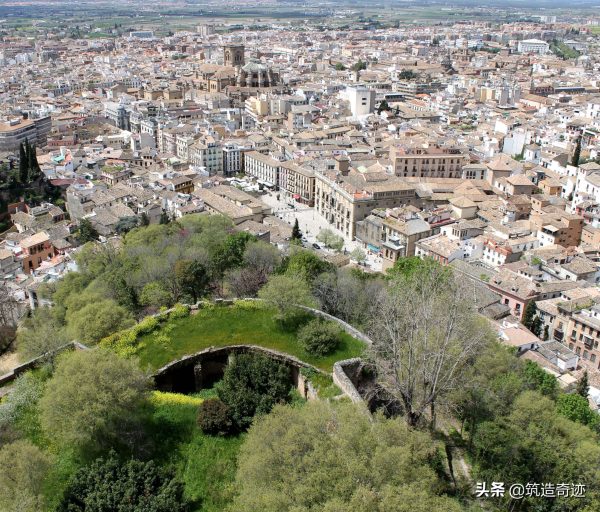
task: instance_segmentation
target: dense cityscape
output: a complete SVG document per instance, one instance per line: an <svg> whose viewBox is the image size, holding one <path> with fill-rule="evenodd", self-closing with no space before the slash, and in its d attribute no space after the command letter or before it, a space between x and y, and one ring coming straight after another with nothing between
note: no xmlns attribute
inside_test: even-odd
<svg viewBox="0 0 600 512"><path fill-rule="evenodd" d="M54 2L0 1L0 512L218 512L599 511L600 500L600 8L584 1L569 7L549 0L529 7L519 2L418 2L294 1Z"/></svg>

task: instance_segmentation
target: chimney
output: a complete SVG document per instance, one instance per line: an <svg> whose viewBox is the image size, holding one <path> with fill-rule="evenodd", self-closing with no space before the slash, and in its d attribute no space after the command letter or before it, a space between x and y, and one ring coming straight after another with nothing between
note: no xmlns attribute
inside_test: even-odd
<svg viewBox="0 0 600 512"><path fill-rule="evenodd" d="M348 157L346 156L341 155L335 157L336 164L335 165L335 169L344 176L347 176L349 172L350 161Z"/></svg>

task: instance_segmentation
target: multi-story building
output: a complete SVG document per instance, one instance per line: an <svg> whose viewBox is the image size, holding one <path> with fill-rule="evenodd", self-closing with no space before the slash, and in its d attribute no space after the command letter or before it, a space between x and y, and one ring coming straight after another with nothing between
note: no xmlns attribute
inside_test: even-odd
<svg viewBox="0 0 600 512"><path fill-rule="evenodd" d="M279 189L289 196L291 199L310 206L314 206L315 175L314 170L306 169L290 161L280 163L279 182Z"/></svg>
<svg viewBox="0 0 600 512"><path fill-rule="evenodd" d="M52 125L50 116L38 119L27 119L17 118L9 120L7 123L0 123L0 151L18 151L20 144L27 140L30 144L41 145L45 144Z"/></svg>
<svg viewBox="0 0 600 512"><path fill-rule="evenodd" d="M539 316L542 321L543 330L550 339L558 341L569 347L573 351L584 361L595 369L600 370L600 298L596 289L590 288L580 288L563 292L560 297L552 299L539 301L536 304Z"/></svg>
<svg viewBox="0 0 600 512"><path fill-rule="evenodd" d="M350 109L354 117L359 117L367 115L374 112L376 91L365 87L348 87L346 91L347 98L350 103Z"/></svg>
<svg viewBox="0 0 600 512"><path fill-rule="evenodd" d="M549 50L549 44L544 41L536 39L529 39L527 40L523 40L518 42L517 46L518 52L523 53L536 53L541 55L545 55Z"/></svg>
<svg viewBox="0 0 600 512"><path fill-rule="evenodd" d="M212 136L206 136L203 141L198 141L191 145L189 149L189 162L193 165L200 167L204 167L208 172L212 176L216 174L223 174L223 149L220 142L216 141Z"/></svg>
<svg viewBox="0 0 600 512"><path fill-rule="evenodd" d="M281 162L255 151L250 151L252 152L245 153L244 164L245 173L250 176L255 177L265 185L269 187L276 188L279 186L279 177Z"/></svg>
<svg viewBox="0 0 600 512"><path fill-rule="evenodd" d="M242 147L238 144L234 142L228 142L223 145L222 149L223 161L223 172L225 176L233 176L243 171Z"/></svg>
<svg viewBox="0 0 600 512"><path fill-rule="evenodd" d="M315 206L317 213L347 237L352 239L355 235L356 229L356 222L363 220L376 208L392 208L417 203L417 198L414 186L408 184L396 177L382 172L375 172L351 170L347 161L337 159L337 170L316 172L315 177Z"/></svg>
<svg viewBox="0 0 600 512"><path fill-rule="evenodd" d="M390 155L395 175L405 177L425 177L448 178L462 178L462 169L469 161L468 155L459 148L455 147L448 147L433 145L428 147L424 147L412 146L408 147L402 146L393 146L390 150Z"/></svg>

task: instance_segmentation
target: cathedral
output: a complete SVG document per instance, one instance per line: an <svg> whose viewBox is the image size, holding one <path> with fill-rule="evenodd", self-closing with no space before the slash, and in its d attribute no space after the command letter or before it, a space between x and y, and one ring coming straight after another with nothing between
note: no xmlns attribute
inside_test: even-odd
<svg viewBox="0 0 600 512"><path fill-rule="evenodd" d="M245 54L245 47L242 45L226 45L223 50L223 65L209 64L204 64L200 66L198 76L202 81L204 90L211 92L225 92L226 87L249 88L270 88L276 86L278 82L278 75L270 68L256 59L252 59L246 63Z"/></svg>

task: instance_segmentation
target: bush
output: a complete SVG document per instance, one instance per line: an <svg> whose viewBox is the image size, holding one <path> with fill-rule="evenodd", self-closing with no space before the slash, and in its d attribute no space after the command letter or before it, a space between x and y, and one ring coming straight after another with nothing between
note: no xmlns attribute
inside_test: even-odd
<svg viewBox="0 0 600 512"><path fill-rule="evenodd" d="M176 304L173 308L169 315L170 320L171 319L178 319L187 317L190 313L190 309L189 306L182 304Z"/></svg>
<svg viewBox="0 0 600 512"><path fill-rule="evenodd" d="M230 416L230 408L218 398L205 400L200 406L198 410L198 416L197 420L199 426L204 433L212 435L224 435L230 432L232 426L232 422Z"/></svg>
<svg viewBox="0 0 600 512"><path fill-rule="evenodd" d="M251 354L242 354L233 358L225 370L223 380L216 385L218 397L230 408L232 422L237 428L244 429L250 425L255 414L268 414L276 403L288 402L291 385L289 369L283 364L267 356Z"/></svg>
<svg viewBox="0 0 600 512"><path fill-rule="evenodd" d="M88 466L83 467L74 474L70 481L58 510L62 512L74 512L88 510L112 510L116 512L183 512L188 510L183 493L183 485L175 480L171 473L160 468L152 461L144 462L133 459L122 463L111 453L108 458L100 458Z"/></svg>
<svg viewBox="0 0 600 512"><path fill-rule="evenodd" d="M340 340L340 331L337 325L331 322L327 322L320 319L313 319L298 331L298 340L300 344L309 354L317 356L323 356L332 352L338 347Z"/></svg>

